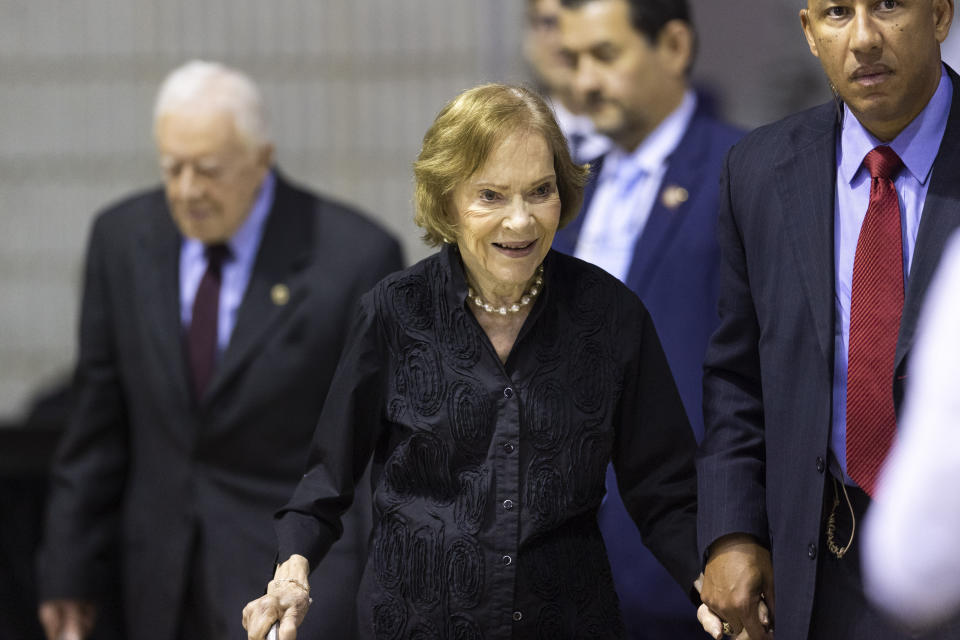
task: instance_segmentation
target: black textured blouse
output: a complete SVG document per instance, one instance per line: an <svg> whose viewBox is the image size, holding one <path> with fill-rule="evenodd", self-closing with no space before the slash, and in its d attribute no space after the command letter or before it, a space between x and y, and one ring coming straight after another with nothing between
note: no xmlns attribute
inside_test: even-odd
<svg viewBox="0 0 960 640"><path fill-rule="evenodd" d="M361 637L382 639L621 638L624 633L605 549L595 517L603 496L606 465L613 460L623 500L651 550L687 590L699 572L695 539L695 442L649 315L637 297L612 276L580 260L551 251L545 260L544 285L504 365L466 304L467 287L458 250L449 245L439 253L385 279L365 296L333 381L312 445L309 467L290 502L277 514L280 559L301 553L315 566L340 532L339 516L349 503L354 482L374 455L375 529L358 599Z"/></svg>

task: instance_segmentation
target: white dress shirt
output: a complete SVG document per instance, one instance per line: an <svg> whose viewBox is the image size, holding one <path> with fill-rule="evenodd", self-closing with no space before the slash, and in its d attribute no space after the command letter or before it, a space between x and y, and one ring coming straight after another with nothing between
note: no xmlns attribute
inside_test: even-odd
<svg viewBox="0 0 960 640"><path fill-rule="evenodd" d="M913 627L930 627L960 611L960 553L957 542L960 525L960 386L960 331L957 320L960 316L960 236L955 234L951 239L927 295L909 365L906 395L897 441L881 477L873 506L867 516L863 550L864 578L868 595L881 607Z"/></svg>

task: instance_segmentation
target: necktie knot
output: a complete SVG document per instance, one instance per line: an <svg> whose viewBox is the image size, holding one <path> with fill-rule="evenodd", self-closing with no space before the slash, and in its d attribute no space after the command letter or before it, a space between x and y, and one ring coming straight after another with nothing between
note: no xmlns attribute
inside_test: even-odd
<svg viewBox="0 0 960 640"><path fill-rule="evenodd" d="M231 251L228 245L224 244L214 244L205 247L205 255L210 269L219 270L223 263L231 257Z"/></svg>
<svg viewBox="0 0 960 640"><path fill-rule="evenodd" d="M872 178L892 179L903 165L901 158L888 146L882 145L874 148L865 156L863 163L870 173Z"/></svg>

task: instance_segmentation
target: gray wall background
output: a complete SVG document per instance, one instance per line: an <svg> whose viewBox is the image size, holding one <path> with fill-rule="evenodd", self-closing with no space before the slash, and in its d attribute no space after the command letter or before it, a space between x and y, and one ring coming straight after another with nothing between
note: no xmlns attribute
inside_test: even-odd
<svg viewBox="0 0 960 640"><path fill-rule="evenodd" d="M442 104L458 91L483 81L524 81L528 78L520 56L523 0L0 0L0 419L12 420L23 414L35 392L60 380L73 364L83 250L91 218L99 208L133 190L155 184L159 176L151 138L151 110L155 89L168 70L193 57L217 59L246 70L262 87L270 110L281 168L295 180L362 207L403 238L409 262L428 254L411 221L411 167L421 136ZM827 98L817 63L808 53L796 17L801 0L692 0L702 42L694 80L715 94L728 118L752 127Z"/></svg>

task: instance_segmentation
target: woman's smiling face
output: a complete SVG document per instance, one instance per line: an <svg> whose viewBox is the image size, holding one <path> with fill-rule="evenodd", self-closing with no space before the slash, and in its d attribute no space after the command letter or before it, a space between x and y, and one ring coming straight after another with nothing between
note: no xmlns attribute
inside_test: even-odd
<svg viewBox="0 0 960 640"><path fill-rule="evenodd" d="M496 298L518 298L530 281L549 250L559 223L561 210L551 149L543 136L533 132L514 131L496 145L481 168L454 189L452 196L453 215L459 232L456 239L468 276L485 298L492 301Z"/></svg>

